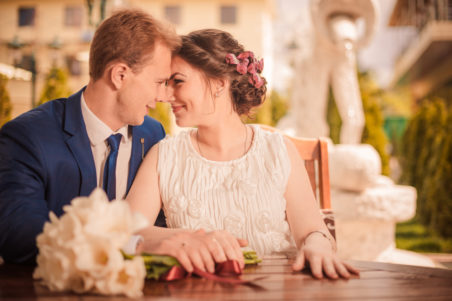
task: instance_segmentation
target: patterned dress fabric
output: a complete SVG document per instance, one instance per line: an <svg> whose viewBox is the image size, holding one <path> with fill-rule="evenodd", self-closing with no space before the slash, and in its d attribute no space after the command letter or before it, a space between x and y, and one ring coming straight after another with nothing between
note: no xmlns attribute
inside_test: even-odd
<svg viewBox="0 0 452 301"><path fill-rule="evenodd" d="M291 168L286 146L282 135L265 131L255 125L251 125L254 133L252 143L247 153L237 159L229 161L212 161L201 156L192 144L190 137L191 130L182 132L176 136L166 138L160 142L158 163L159 183L163 206L168 227L173 228L216 230L226 230L237 237L247 239L250 247L262 256L282 252L293 251L295 247L286 218L286 202L284 195Z"/></svg>

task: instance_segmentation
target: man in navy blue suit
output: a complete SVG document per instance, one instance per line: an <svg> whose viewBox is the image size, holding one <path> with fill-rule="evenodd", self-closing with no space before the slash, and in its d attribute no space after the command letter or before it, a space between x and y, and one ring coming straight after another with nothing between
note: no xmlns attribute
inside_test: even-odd
<svg viewBox="0 0 452 301"><path fill-rule="evenodd" d="M0 255L6 262L25 263L34 261L37 254L36 237L42 230L51 210L59 217L63 212L63 206L69 204L74 197L89 195L96 186L105 187L106 163L112 146L108 144L110 136L119 136L116 164L116 178L113 182L112 197L123 198L129 189L144 155L151 147L165 136L164 129L159 122L147 116L148 108L154 108L157 101L165 100L167 96L166 84L169 77L172 52L178 48L180 40L176 34L142 11L136 10L122 10L103 22L95 33L91 46L89 66L90 80L87 86L68 98L53 100L30 111L5 124L0 131Z"/></svg>

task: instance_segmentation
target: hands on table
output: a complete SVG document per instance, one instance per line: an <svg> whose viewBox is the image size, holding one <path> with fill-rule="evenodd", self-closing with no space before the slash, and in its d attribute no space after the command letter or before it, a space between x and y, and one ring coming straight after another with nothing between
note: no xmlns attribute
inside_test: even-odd
<svg viewBox="0 0 452 301"><path fill-rule="evenodd" d="M350 278L352 274L359 275L359 270L346 263L339 259L335 251L334 250L330 241L322 235L312 233L315 235L308 235L301 247L300 247L292 267L294 271L301 271L308 263L312 274L315 278L322 279L324 274L331 279L337 279L341 277L346 279Z"/></svg>
<svg viewBox="0 0 452 301"><path fill-rule="evenodd" d="M247 246L248 242L242 239L236 238L226 231L221 231L223 230L207 232L201 229L194 232L186 231L176 233L145 250L146 251L154 254L167 255L175 257L187 272L191 273L196 268L202 271L213 273L215 272L215 263L219 263L229 260L236 260L244 269L244 262L243 253L241 247ZM341 277L347 279L353 275L359 275L359 271L355 268L339 259L329 240L322 235L314 234L308 236L300 247L292 267L294 271L300 271L309 264L312 274L315 278L320 279L325 275L332 279L337 279Z"/></svg>
<svg viewBox="0 0 452 301"><path fill-rule="evenodd" d="M179 232L172 235L168 238L155 245L150 249L144 250L156 254L174 256L184 268L189 273L193 272L194 268L211 273L215 273L215 263L225 262L227 260L236 260L240 265L243 270L244 266L244 260L241 248L249 243L245 240L236 238L226 231L213 231L207 232L201 229L194 232Z"/></svg>

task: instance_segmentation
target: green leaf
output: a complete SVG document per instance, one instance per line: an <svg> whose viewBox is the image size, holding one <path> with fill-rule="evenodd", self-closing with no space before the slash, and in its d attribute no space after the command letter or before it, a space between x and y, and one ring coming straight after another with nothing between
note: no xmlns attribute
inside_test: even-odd
<svg viewBox="0 0 452 301"><path fill-rule="evenodd" d="M258 257L256 252L254 251L243 251L244 260L246 265L256 264L262 262L262 260Z"/></svg>
<svg viewBox="0 0 452 301"><path fill-rule="evenodd" d="M174 266L181 266L177 259L171 256L163 255L157 255L146 253L142 253L140 256L142 257L146 268L146 279L153 279L157 280L169 270ZM244 260L246 265L258 264L262 261L257 255L255 251L249 250L243 252ZM130 255L123 252L123 255L126 260L132 260L136 255Z"/></svg>
<svg viewBox="0 0 452 301"><path fill-rule="evenodd" d="M155 255L147 253L142 253L141 256L142 256L145 263L146 264L151 264L149 265L155 264L169 266L169 267L176 266L180 266L180 264L177 259L171 256L163 255Z"/></svg>

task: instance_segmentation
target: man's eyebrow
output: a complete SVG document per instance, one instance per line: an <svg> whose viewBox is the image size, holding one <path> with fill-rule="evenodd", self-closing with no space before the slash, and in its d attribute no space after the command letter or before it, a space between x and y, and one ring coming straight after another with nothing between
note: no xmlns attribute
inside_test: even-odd
<svg viewBox="0 0 452 301"><path fill-rule="evenodd" d="M185 77L187 76L185 75L184 74L179 72L176 72L174 73L170 76L170 80L174 78L175 76L179 75Z"/></svg>

